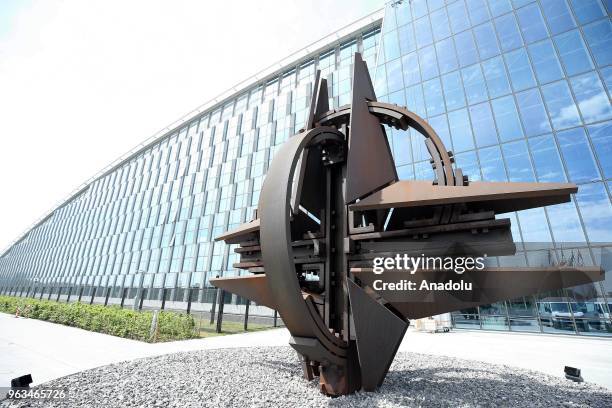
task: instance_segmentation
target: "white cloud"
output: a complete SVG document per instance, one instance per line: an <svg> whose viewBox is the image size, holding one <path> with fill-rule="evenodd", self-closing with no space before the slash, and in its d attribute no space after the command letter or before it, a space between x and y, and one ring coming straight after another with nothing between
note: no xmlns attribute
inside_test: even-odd
<svg viewBox="0 0 612 408"><path fill-rule="evenodd" d="M579 103L579 107L582 113L583 117L587 123L609 119L612 115L612 110L610 105L610 101L602 88L602 91L591 96L587 99Z"/></svg>
<svg viewBox="0 0 612 408"><path fill-rule="evenodd" d="M0 4L0 122L0 248L4 247L30 224L81 183L123 153L185 113L268 65L382 6L382 1L363 0L265 1L121 1L85 2L77 0L34 2L6 0Z"/></svg>

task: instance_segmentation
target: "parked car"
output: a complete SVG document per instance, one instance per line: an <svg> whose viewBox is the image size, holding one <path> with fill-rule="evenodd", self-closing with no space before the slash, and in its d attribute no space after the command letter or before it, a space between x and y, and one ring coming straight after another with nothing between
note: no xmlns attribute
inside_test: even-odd
<svg viewBox="0 0 612 408"><path fill-rule="evenodd" d="M610 312L612 309L612 303L608 303L607 308L605 303L603 302L594 302L595 309L595 313L597 313L599 318L609 320L611 315L610 316Z"/></svg>
<svg viewBox="0 0 612 408"><path fill-rule="evenodd" d="M574 331L574 326L572 320L572 314L576 321L576 325L581 329L585 331L589 331L589 326L587 320L584 319L586 309L582 303L582 307L578 302L551 301L541 301L537 303L540 318L543 326L547 326L557 329Z"/></svg>
<svg viewBox="0 0 612 408"><path fill-rule="evenodd" d="M612 323L610 320L610 310L612 309L612 305L608 304L602 301L598 301L594 302L590 302L586 303L586 311L585 316L588 321L589 326L595 330L612 332Z"/></svg>

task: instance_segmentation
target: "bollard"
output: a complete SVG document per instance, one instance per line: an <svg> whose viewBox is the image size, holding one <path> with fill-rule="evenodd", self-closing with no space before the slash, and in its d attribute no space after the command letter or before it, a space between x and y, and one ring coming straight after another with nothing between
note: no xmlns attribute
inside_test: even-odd
<svg viewBox="0 0 612 408"><path fill-rule="evenodd" d="M155 310L153 314L150 331L150 338L151 342L155 342L157 337L158 327L158 315L159 311Z"/></svg>
<svg viewBox="0 0 612 408"><path fill-rule="evenodd" d="M218 299L221 289L220 288L216 290L215 289L211 306L210 317L210 322L211 326L214 322L214 318L216 309L217 298Z"/></svg>
<svg viewBox="0 0 612 408"><path fill-rule="evenodd" d="M120 304L120 308L123 309L124 305L125 298L127 293L127 289L129 288L123 288L121 300Z"/></svg>
<svg viewBox="0 0 612 408"><path fill-rule="evenodd" d="M219 302L217 319L216 330L217 333L221 333L222 329L223 312L224 304L224 291L222 290L221 289L218 298Z"/></svg>
<svg viewBox="0 0 612 408"><path fill-rule="evenodd" d="M106 292L104 304L104 306L107 306L108 304L110 294L111 290L111 288L109 287L107 287Z"/></svg>
<svg viewBox="0 0 612 408"><path fill-rule="evenodd" d="M187 305L186 314L189 315L191 311L191 305L193 288L189 288L187 289L188 297L188 301Z"/></svg>
<svg viewBox="0 0 612 408"><path fill-rule="evenodd" d="M163 288L161 292L162 300L161 306L161 310L164 310L165 308L166 298L167 292L167 288Z"/></svg>
<svg viewBox="0 0 612 408"><path fill-rule="evenodd" d="M244 331L247 331L248 329L248 322L249 312L250 300L247 299L245 310L244 323Z"/></svg>

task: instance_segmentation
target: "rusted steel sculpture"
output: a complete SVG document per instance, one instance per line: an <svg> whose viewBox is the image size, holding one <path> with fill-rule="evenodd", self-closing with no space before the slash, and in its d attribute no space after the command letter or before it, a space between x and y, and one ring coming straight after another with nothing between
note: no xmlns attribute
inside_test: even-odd
<svg viewBox="0 0 612 408"><path fill-rule="evenodd" d="M599 268L512 268L490 267L480 271L465 272L460 279L473 283L473 290L423 291L375 291L373 281L398 282L407 279L447 282L459 276L453 271L420 269L412 276L404 270L389 270L380 276L373 273L372 262L374 257L401 254L413 256L501 256L515 254L509 219L496 219L495 214L567 202L578 189L574 184L470 182L460 169L453 167L453 157L434 130L421 118L403 107L377 102L367 68L360 55L355 55L351 105L329 110L326 80L317 73L312 100L305 128L284 143L272 161L261 191L257 214L253 220L217 238L231 244L239 244L235 251L240 254L240 262L234 265L251 273L246 276L211 279L213 285L277 310L291 334L291 346L302 356L304 373L309 380L318 375L321 391L332 396L347 394L360 389L371 391L381 385L409 324L409 320L599 280L604 276ZM382 124L405 130L411 127L423 135L436 177L434 181L399 181L384 129Z"/></svg>

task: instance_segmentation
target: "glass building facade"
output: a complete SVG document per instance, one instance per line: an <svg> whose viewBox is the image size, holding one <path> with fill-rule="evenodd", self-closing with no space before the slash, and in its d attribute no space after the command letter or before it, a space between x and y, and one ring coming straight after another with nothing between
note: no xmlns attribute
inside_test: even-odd
<svg viewBox="0 0 612 408"><path fill-rule="evenodd" d="M455 154L456 165L473 180L532 182L574 182L580 189L570 203L503 215L511 219L513 236L520 250L515 257L498 259L500 265L538 266L556 264L601 265L610 270L606 254L612 240L612 208L610 202L612 170L612 111L610 100L612 81L612 28L609 13L612 9L612 2L595 0L496 0L420 1L394 1L386 7L376 68L376 90L381 100L406 106L427 120ZM505 330L610 335L610 318L612 279L609 275L605 282L461 311L453 314L454 326L459 327ZM400 177L406 179L434 179L428 155L415 132L401 132L387 129Z"/></svg>
<svg viewBox="0 0 612 408"><path fill-rule="evenodd" d="M315 51L256 81L165 134L87 185L16 241L0 258L0 293L74 300L85 295L98 302L135 304L140 299L153 305L163 300L179 309L192 302L194 307L205 307L213 300L208 278L241 273L231 267L237 259L232 247L213 241L213 237L251 218L267 168L279 145L303 126L316 69L328 79L330 106L337 107L350 102L352 53L361 51L374 77L378 99L407 107L428 121L454 153L456 163L471 180L565 182L577 183L579 190L570 203L508 214L519 252L514 256L496 260L502 265L600 265L609 270L607 251L612 251L612 109L609 97L612 85L612 1L592 0L405 0L388 3L379 16ZM454 327L590 335L612 335L612 278L608 271L605 281L552 293L547 293L453 313ZM401 179L434 179L428 155L417 132L386 129ZM233 297L229 305L241 304L242 299Z"/></svg>

